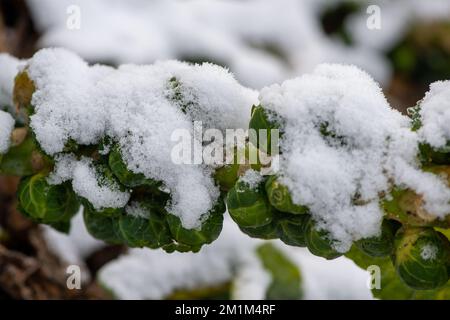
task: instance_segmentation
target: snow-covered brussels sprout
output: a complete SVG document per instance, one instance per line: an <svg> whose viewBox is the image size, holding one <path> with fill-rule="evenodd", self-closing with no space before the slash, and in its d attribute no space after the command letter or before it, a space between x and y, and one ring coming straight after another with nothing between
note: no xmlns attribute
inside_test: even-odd
<svg viewBox="0 0 450 320"><path fill-rule="evenodd" d="M178 251L183 251L183 245L187 247L185 251L199 251L202 245L210 243L217 239L222 229L223 221L223 215L226 209L223 201L220 197L216 204L210 211L207 218L198 229L187 229L183 227L180 218L171 214L167 214L166 218L173 238L176 242L178 246L181 246ZM166 247L169 251L174 246L169 246Z"/></svg>
<svg viewBox="0 0 450 320"><path fill-rule="evenodd" d="M284 243L292 246L305 247L306 245L306 227L310 219L310 215L305 214L303 215L285 215L279 219L278 224L277 230L278 236Z"/></svg>
<svg viewBox="0 0 450 320"><path fill-rule="evenodd" d="M273 218L273 210L270 205L264 190L264 180L254 185L241 178L228 193L227 198L228 211L235 222L242 227L253 227L251 228L260 227L269 224Z"/></svg>
<svg viewBox="0 0 450 320"><path fill-rule="evenodd" d="M249 124L249 128L256 131L256 141L250 141L252 142L256 142L256 147L270 155L271 150L272 134L272 130L280 130L280 125L276 115L272 111L268 110L261 106L254 106L252 109L252 114L251 119ZM267 130L265 136L261 136L261 131L259 130ZM260 137L264 137L261 141ZM266 139L266 141L263 140Z"/></svg>
<svg viewBox="0 0 450 320"><path fill-rule="evenodd" d="M449 267L450 243L446 237L432 228L402 227L397 233L395 239L395 251L393 260L397 273L404 282L410 287L419 290L435 289L445 284L449 279Z"/></svg>
<svg viewBox="0 0 450 320"><path fill-rule="evenodd" d="M312 218L308 220L306 227L305 236L305 240L307 247L312 254L325 258L329 260L334 259L342 255L342 254L335 250L332 245L333 243L329 236L327 232L323 230L318 230L315 223Z"/></svg>
<svg viewBox="0 0 450 320"><path fill-rule="evenodd" d="M158 182L151 179L146 178L143 174L137 174L133 172L128 169L126 164L123 159L118 148L113 148L109 155L108 163L110 168L119 181L124 185L128 187L132 188L145 185L153 187L158 185Z"/></svg>
<svg viewBox="0 0 450 320"><path fill-rule="evenodd" d="M282 184L276 176L271 176L266 182L265 187L268 198L271 205L278 210L284 212L296 214L303 214L308 211L307 207L299 205L294 204L289 190L286 186Z"/></svg>
<svg viewBox="0 0 450 320"><path fill-rule="evenodd" d="M72 217L79 211L79 203L76 196L71 189L69 184L65 183L60 185L50 185L47 180L47 175L44 173L41 173L22 179L18 189L18 194L21 211L33 220L40 223L51 224L51 225L63 222L69 222Z"/></svg>
<svg viewBox="0 0 450 320"><path fill-rule="evenodd" d="M372 257L380 257L387 256L391 254L393 250L394 238L394 228L390 221L384 220L381 227L381 232L379 236L367 238L362 239L355 242L355 245L362 251L368 255Z"/></svg>

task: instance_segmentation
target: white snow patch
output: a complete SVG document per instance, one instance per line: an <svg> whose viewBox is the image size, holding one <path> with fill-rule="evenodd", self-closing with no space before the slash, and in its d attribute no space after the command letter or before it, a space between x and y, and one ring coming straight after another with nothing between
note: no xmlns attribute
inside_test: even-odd
<svg viewBox="0 0 450 320"><path fill-rule="evenodd" d="M15 121L12 116L8 113L0 110L0 155L6 153L8 150L10 146L11 142L11 135L14 128L15 122Z"/></svg>
<svg viewBox="0 0 450 320"><path fill-rule="evenodd" d="M438 81L430 84L430 89L426 94L424 98L420 103L420 114L422 123L422 127L418 130L421 138L432 146L437 148L444 147L450 140L450 81Z"/></svg>
<svg viewBox="0 0 450 320"><path fill-rule="evenodd" d="M438 249L436 246L429 244L424 246L423 247L421 250L421 255L422 259L427 260L434 260L436 257L438 250Z"/></svg>
<svg viewBox="0 0 450 320"><path fill-rule="evenodd" d="M14 80L21 67L25 64L25 60L20 60L6 53L0 53L0 110L6 107L6 110L12 113L14 112L13 94Z"/></svg>
<svg viewBox="0 0 450 320"><path fill-rule="evenodd" d="M248 169L243 176L239 178L239 180L247 185L250 190L254 190L258 188L263 179L263 176L257 171L252 169Z"/></svg>

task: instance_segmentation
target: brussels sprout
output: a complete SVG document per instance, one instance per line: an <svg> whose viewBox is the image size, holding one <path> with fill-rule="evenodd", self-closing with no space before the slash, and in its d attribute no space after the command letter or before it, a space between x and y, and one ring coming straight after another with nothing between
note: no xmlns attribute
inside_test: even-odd
<svg viewBox="0 0 450 320"><path fill-rule="evenodd" d="M316 225L313 220L314 219L309 219L306 225L305 237L305 241L308 248L311 253L317 256L325 258L329 260L334 259L342 255L342 253L337 252L332 246L332 240L330 240L327 232L323 230L317 230Z"/></svg>
<svg viewBox="0 0 450 320"><path fill-rule="evenodd" d="M398 274L405 284L414 289L421 290L435 289L445 284L449 278L449 264L450 244L448 240L440 233L431 228L403 227L397 233L395 237L395 252L393 258L394 265Z"/></svg>
<svg viewBox="0 0 450 320"><path fill-rule="evenodd" d="M277 223L274 219L272 222L263 226L259 227L245 227L239 226L239 229L244 233L253 238L265 239L266 240L276 239L278 238L277 227Z"/></svg>
<svg viewBox="0 0 450 320"><path fill-rule="evenodd" d="M450 142L448 142L446 146L438 149L432 147L428 144L420 144L419 146L420 156L421 162L425 164L446 165L450 165Z"/></svg>
<svg viewBox="0 0 450 320"><path fill-rule="evenodd" d="M87 208L84 208L83 216L85 225L87 230L93 237L111 244L121 244L126 241L123 236L119 224L119 217L113 217L104 215Z"/></svg>
<svg viewBox="0 0 450 320"><path fill-rule="evenodd" d="M231 189L235 184L238 179L240 166L237 162L232 164L226 165L216 169L214 176L215 181L219 184L221 190L227 191Z"/></svg>
<svg viewBox="0 0 450 320"><path fill-rule="evenodd" d="M128 169L117 147L113 148L109 155L109 159L108 160L110 168L114 174L122 184L128 187L132 188L145 185L153 187L158 186L160 182L153 180L146 177L142 174L138 174L134 173Z"/></svg>
<svg viewBox="0 0 450 320"><path fill-rule="evenodd" d="M20 182L18 190L18 196L20 204L20 209L28 216L35 221L42 223L51 224L63 221L70 221L71 217L75 215L79 209L79 203L69 184L65 183L60 185L50 185L47 181L47 174L41 173L24 179Z"/></svg>
<svg viewBox="0 0 450 320"><path fill-rule="evenodd" d="M269 224L273 218L273 211L267 199L264 188L264 182L260 183L260 185L255 188L251 188L245 181L239 180L233 188L228 192L227 201L228 210L233 220L241 227L253 227L251 228L260 227Z"/></svg>
<svg viewBox="0 0 450 320"><path fill-rule="evenodd" d="M219 199L214 207L210 210L208 218L204 221L199 229L187 229L183 227L180 218L171 214L167 214L166 218L169 226L169 228L174 240L180 245L191 247L193 250L197 249L198 250L202 245L210 243L217 239L222 229L223 219L223 214L225 211L225 206L222 199ZM175 247L169 245L167 248ZM183 250L183 246L179 247Z"/></svg>
<svg viewBox="0 0 450 320"><path fill-rule="evenodd" d="M380 257L387 256L391 254L393 250L394 238L394 229L390 221L384 220L381 227L381 234L375 237L367 238L356 241L355 244L361 251L368 255L372 257Z"/></svg>
<svg viewBox="0 0 450 320"><path fill-rule="evenodd" d="M143 211L144 216L134 216L128 213L128 214L120 217L119 222L119 226L123 237L126 241L128 246L133 247L147 247L155 249L171 243L172 241L170 230L166 220L165 213L157 207L147 202L142 202L133 205L139 206L138 210Z"/></svg>
<svg viewBox="0 0 450 320"><path fill-rule="evenodd" d="M266 181L265 187L270 204L278 210L284 212L296 214L303 214L308 211L307 207L299 205L294 204L292 200L290 192L286 186L280 183L278 178L276 176L272 176Z"/></svg>
<svg viewBox="0 0 450 320"><path fill-rule="evenodd" d="M265 109L261 106L253 106L251 118L248 128L256 130L256 141L249 141L253 143L256 142L256 147L261 150L270 155L271 151L272 134L272 130L280 130L280 125L276 119L276 114L272 111ZM261 140L260 134L259 130L263 130L267 130L266 136Z"/></svg>
<svg viewBox="0 0 450 320"><path fill-rule="evenodd" d="M279 219L278 223L277 232L278 236L284 243L288 245L302 247L306 247L306 227L310 219L310 215L305 214L303 215L286 215Z"/></svg>

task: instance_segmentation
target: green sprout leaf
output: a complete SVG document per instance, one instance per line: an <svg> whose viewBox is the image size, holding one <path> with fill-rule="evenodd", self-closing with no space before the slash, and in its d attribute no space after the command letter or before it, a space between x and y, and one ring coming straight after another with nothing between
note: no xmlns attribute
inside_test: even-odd
<svg viewBox="0 0 450 320"><path fill-rule="evenodd" d="M119 226L123 237L129 247L147 247L155 249L172 243L171 234L166 219L165 214L159 207L148 202L141 202L137 204L139 206L138 210L142 212L143 216L135 216L128 214L120 217L119 222Z"/></svg>
<svg viewBox="0 0 450 320"><path fill-rule="evenodd" d="M231 217L240 227L250 227L252 228L261 227L270 223L273 218L273 211L266 196L263 181L257 188L251 188L244 180L239 180L233 188L228 192L227 199L227 206Z"/></svg>
<svg viewBox="0 0 450 320"><path fill-rule="evenodd" d="M69 221L79 211L79 203L75 195L67 183L59 185L50 185L47 181L47 174L40 173L30 177L21 180L18 190L18 196L20 204L20 210L34 221L47 224L59 225L61 229L66 229L67 225L62 227L61 223Z"/></svg>
<svg viewBox="0 0 450 320"><path fill-rule="evenodd" d="M398 274L401 278L409 287L419 290L435 289L444 285L449 280L449 265L450 243L446 237L438 232L431 228L402 228L397 232L395 240L395 253L393 259L394 264Z"/></svg>
<svg viewBox="0 0 450 320"><path fill-rule="evenodd" d="M308 212L307 207L294 204L292 200L291 195L289 190L286 186L279 182L279 179L275 176L270 176L266 183L265 187L270 204L278 210L284 212L295 214L303 214Z"/></svg>
<svg viewBox="0 0 450 320"><path fill-rule="evenodd" d="M280 130L280 125L278 120L276 120L276 116L273 112L268 110L261 106L253 106L251 118L248 128L256 130L256 141L251 141L252 143L256 142L255 148L256 147L261 150L270 155L272 147L271 145L272 137L272 129ZM265 136L260 136L261 130L267 130Z"/></svg>
<svg viewBox="0 0 450 320"><path fill-rule="evenodd" d="M117 147L112 149L111 154L110 152L108 162L110 168L114 174L122 184L128 187L132 188L145 185L153 187L158 186L159 182L145 177L143 174L137 174L133 172L128 169L126 164L123 159L121 154Z"/></svg>
<svg viewBox="0 0 450 320"><path fill-rule="evenodd" d="M171 214L167 214L166 218L173 238L177 243L163 248L168 250L189 251L198 251L201 247L203 245L211 243L216 240L222 230L223 220L223 215L225 211L225 206L222 199L219 199L214 207L213 207L208 214L208 218L204 221L199 229L187 229L183 227L180 218Z"/></svg>
<svg viewBox="0 0 450 320"><path fill-rule="evenodd" d="M355 244L359 249L368 255L372 257L380 257L387 256L391 255L394 247L394 228L389 220L384 220L381 227L381 234L375 237L367 238L356 241Z"/></svg>
<svg viewBox="0 0 450 320"><path fill-rule="evenodd" d="M278 223L277 234L281 241L288 245L302 247L306 247L306 228L308 223L310 219L310 215L306 214L304 215L285 215L279 219Z"/></svg>
<svg viewBox="0 0 450 320"><path fill-rule="evenodd" d="M342 253L337 252L332 245L333 243L329 236L327 232L323 230L317 230L316 226L312 218L308 220L306 227L305 238L307 247L312 254L325 258L329 260L334 259L342 255Z"/></svg>
<svg viewBox="0 0 450 320"><path fill-rule="evenodd" d="M88 231L93 237L101 240L106 242L110 244L122 244L125 240L121 232L119 224L119 218L117 217L106 216L106 215L96 212L88 208L84 208L83 216L85 225Z"/></svg>

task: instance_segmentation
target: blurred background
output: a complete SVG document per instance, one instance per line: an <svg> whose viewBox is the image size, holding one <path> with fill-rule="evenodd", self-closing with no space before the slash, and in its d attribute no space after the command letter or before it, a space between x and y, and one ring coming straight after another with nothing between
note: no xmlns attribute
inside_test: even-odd
<svg viewBox="0 0 450 320"><path fill-rule="evenodd" d="M389 1L309 0L0 0L0 51L22 59L30 58L38 49L46 47L65 47L77 53L89 62L116 65L127 63L148 64L158 60L177 59L192 62L212 62L228 68L243 85L256 89L310 72L321 62L354 64L367 71L381 86L392 106L403 112L422 98L431 82L450 78L450 0L393 0ZM65 235L44 226L36 226L21 216L16 210L15 196L17 181L16 177L0 177L0 299L146 299L209 298L244 299L282 298L301 299L372 299L367 283L370 275L345 258L328 261L311 255L302 248L288 248L276 242L265 243L251 239L241 233L233 223L225 222L223 233L217 241L197 254L167 254L159 250L135 249L107 245L90 237L86 231L80 215L76 217L69 235ZM67 289L67 268L70 264L81 267L81 289ZM5 71L0 68L0 91L4 89Z"/></svg>

